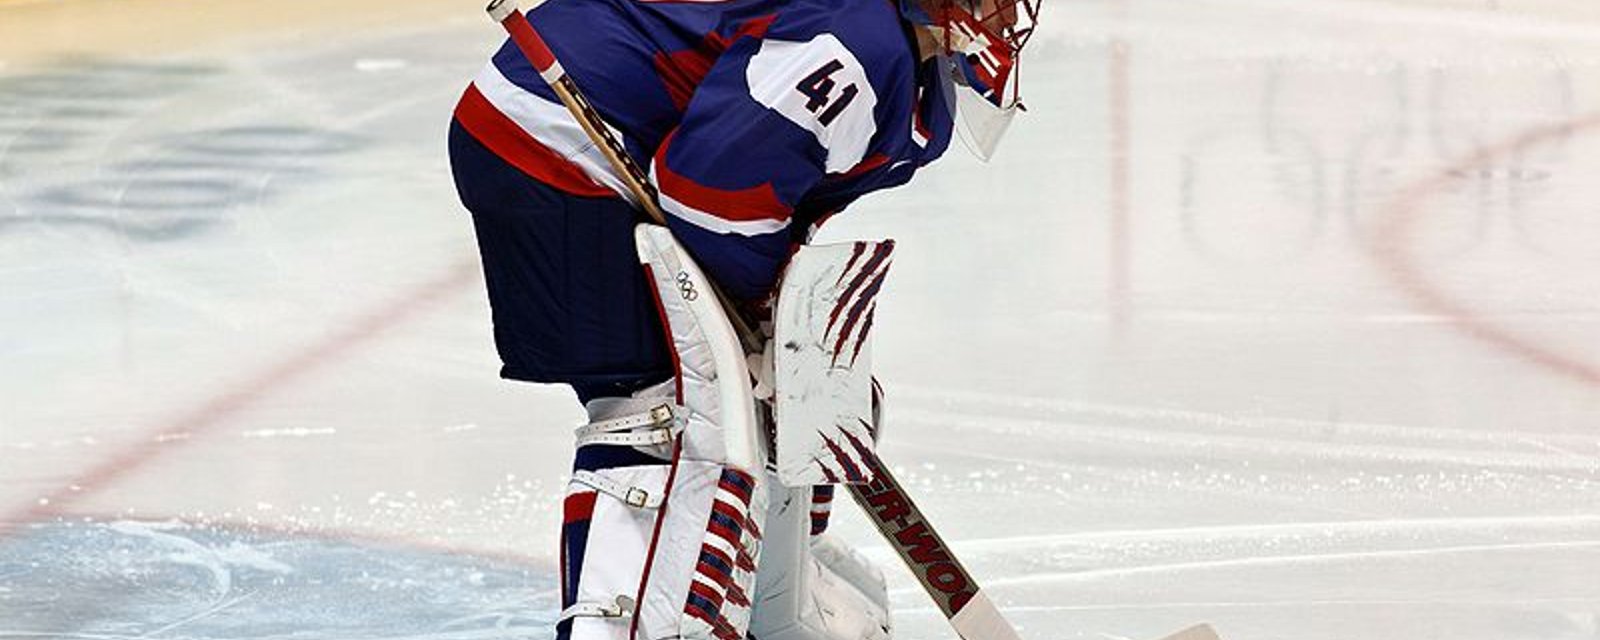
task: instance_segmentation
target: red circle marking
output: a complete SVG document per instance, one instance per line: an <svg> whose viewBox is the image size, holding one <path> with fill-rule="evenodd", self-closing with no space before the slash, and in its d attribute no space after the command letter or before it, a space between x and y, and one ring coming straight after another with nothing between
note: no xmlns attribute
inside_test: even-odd
<svg viewBox="0 0 1600 640"><path fill-rule="evenodd" d="M1452 176L1473 170L1537 146L1600 128L1600 112L1561 123L1536 127L1465 156L1403 189L1381 213L1379 226L1369 240L1369 246L1379 267L1407 295L1423 308L1433 313L1455 319L1456 327L1471 337L1553 372L1588 385L1600 386L1600 367L1557 349L1543 346L1485 319L1461 300L1450 295L1429 279L1411 251L1419 222L1426 216L1426 201L1448 190Z"/></svg>

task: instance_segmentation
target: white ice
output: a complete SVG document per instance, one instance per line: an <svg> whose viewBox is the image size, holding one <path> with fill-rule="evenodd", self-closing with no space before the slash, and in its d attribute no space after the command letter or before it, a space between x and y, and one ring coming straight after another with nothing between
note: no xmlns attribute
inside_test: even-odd
<svg viewBox="0 0 1600 640"><path fill-rule="evenodd" d="M899 257L878 314L876 359L892 403L885 454L1027 639L1152 637L1206 619L1231 640L1600 639L1600 267L1600 9L1590 0L1082 0L1050 0L1023 70L1028 110L987 167L956 151L909 187L862 201L828 230L827 238L896 237ZM541 636L550 617L560 493L579 409L566 390L499 381L469 219L455 200L442 140L454 100L501 36L471 3L209 2L0 2L0 637L483 638ZM889 565L901 638L954 637L861 518L845 514L838 529Z"/></svg>

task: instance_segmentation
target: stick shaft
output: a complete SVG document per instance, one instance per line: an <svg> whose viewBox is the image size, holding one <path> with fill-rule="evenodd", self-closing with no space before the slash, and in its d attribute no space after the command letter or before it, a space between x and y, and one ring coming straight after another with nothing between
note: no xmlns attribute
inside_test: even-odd
<svg viewBox="0 0 1600 640"><path fill-rule="evenodd" d="M898 554L964 640L1018 640L1017 631L1004 618L931 524L887 466L875 454L863 461L871 468L874 478L872 483L846 485L855 501Z"/></svg>

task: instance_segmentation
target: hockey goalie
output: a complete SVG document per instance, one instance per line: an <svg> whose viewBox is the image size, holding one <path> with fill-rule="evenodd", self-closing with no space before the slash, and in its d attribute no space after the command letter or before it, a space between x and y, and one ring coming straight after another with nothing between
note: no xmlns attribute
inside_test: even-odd
<svg viewBox="0 0 1600 640"><path fill-rule="evenodd" d="M947 150L959 126L973 151L987 157L1018 109L1016 62L1037 18L1037 0L729 0L725 1L549 0L527 14L567 73L657 188L667 226L641 224L638 197L518 47L508 41L479 73L456 106L448 139L458 194L471 215L484 268L502 377L571 386L589 419L579 428L561 535L562 601L558 639L866 640L892 637L885 586L880 572L825 531L834 485L872 481L872 450L880 428L869 348L875 307L895 249L889 241L808 245L819 225L865 194L904 184ZM743 346L716 289L735 301L735 313L762 319L764 345L752 354Z"/></svg>

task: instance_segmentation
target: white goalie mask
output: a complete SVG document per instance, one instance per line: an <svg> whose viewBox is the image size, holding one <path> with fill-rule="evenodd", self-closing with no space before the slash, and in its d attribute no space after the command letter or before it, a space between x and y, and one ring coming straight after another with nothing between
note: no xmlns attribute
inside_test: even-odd
<svg viewBox="0 0 1600 640"><path fill-rule="evenodd" d="M998 105L983 97L980 92L964 81L963 76L956 76L955 83L960 87L955 91L956 123L958 135L969 150L982 160L987 161L992 158L1016 114L1026 109L1014 93L1015 80L1011 80L1012 98L1003 105ZM953 65L953 73L961 73L962 65Z"/></svg>

